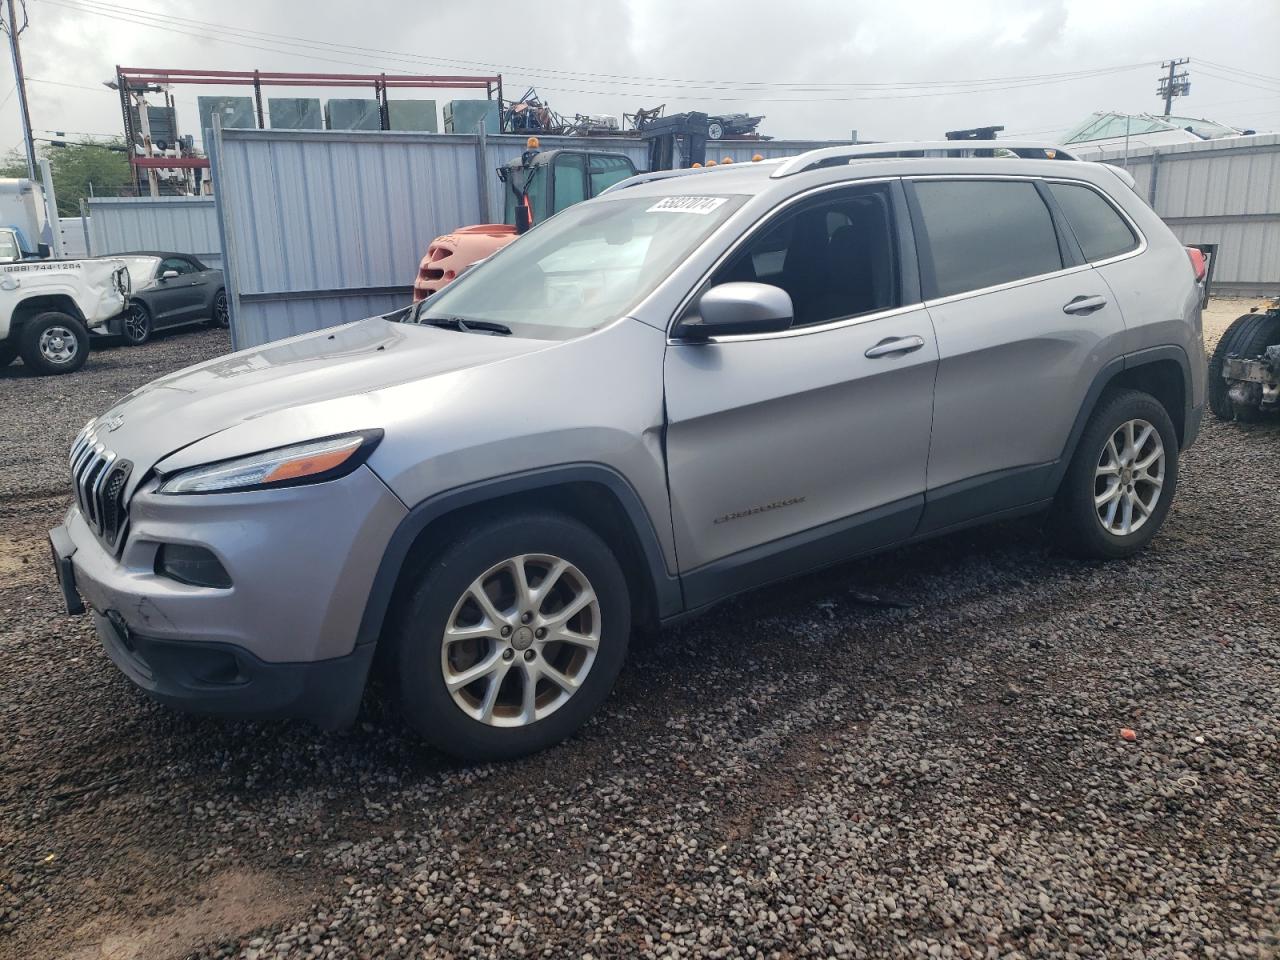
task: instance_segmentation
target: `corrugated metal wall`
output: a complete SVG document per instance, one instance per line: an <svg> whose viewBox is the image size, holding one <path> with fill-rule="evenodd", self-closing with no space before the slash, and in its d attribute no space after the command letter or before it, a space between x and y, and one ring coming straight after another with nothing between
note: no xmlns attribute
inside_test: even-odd
<svg viewBox="0 0 1280 960"><path fill-rule="evenodd" d="M1137 189L1184 243L1219 243L1213 283L1217 292L1259 295L1280 293L1280 133L1176 145L1131 151L1126 161L1123 151L1110 151L1103 155L1106 162L1126 167L1135 179Z"/></svg>
<svg viewBox="0 0 1280 960"><path fill-rule="evenodd" d="M87 206L89 214L91 255L96 256L146 250L193 254L211 267L221 267L223 260L213 197L116 197L88 199Z"/></svg>

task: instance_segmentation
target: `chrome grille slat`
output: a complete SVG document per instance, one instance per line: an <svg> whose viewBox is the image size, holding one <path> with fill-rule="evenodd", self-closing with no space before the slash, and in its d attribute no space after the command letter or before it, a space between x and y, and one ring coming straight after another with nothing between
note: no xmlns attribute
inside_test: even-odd
<svg viewBox="0 0 1280 960"><path fill-rule="evenodd" d="M102 543L114 552L121 542L127 523L128 512L123 496L132 464L122 459L97 438L92 421L82 431L73 444L69 456L69 463L77 505L83 519Z"/></svg>

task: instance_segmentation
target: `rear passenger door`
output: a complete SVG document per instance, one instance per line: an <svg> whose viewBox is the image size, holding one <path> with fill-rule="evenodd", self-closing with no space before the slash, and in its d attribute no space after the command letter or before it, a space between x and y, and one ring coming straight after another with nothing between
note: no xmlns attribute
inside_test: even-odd
<svg viewBox="0 0 1280 960"><path fill-rule="evenodd" d="M1119 352L1125 326L1106 282L1085 263L1044 182L1031 178L917 178L907 184L920 254L922 287L938 340L939 357L923 531L941 529L972 518L1049 498L1072 427L1099 370Z"/></svg>
<svg viewBox="0 0 1280 960"><path fill-rule="evenodd" d="M709 278L702 290L731 281L765 282L788 292L795 308L795 326L783 333L735 336L697 343L673 342L667 349L665 368L667 423L665 442L676 543L687 600L691 606L905 538L912 533L922 511L936 356L934 334L919 298L913 248L897 227L908 219L897 182L833 189L793 203L758 226Z"/></svg>

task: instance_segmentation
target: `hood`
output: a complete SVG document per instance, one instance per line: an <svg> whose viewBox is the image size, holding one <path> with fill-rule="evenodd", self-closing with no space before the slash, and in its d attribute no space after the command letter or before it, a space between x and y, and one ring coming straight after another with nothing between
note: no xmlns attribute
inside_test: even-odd
<svg viewBox="0 0 1280 960"><path fill-rule="evenodd" d="M376 317L227 355L172 373L134 391L97 419L97 434L106 447L134 463L134 484L159 460L191 444L232 427L285 410L348 397L366 395L388 387L500 361L555 345L547 341L483 335L392 322Z"/></svg>

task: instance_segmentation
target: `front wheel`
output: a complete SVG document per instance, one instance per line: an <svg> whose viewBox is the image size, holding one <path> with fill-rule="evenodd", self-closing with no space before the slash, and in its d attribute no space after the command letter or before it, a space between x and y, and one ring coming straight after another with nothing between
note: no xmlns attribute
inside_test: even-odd
<svg viewBox="0 0 1280 960"><path fill-rule="evenodd" d="M1178 440L1168 412L1153 396L1134 390L1120 390L1104 395L1081 436L1059 492L1055 519L1060 541L1070 551L1081 556L1108 559L1122 558L1136 553L1150 542L1166 518L1176 489L1178 474Z"/></svg>
<svg viewBox="0 0 1280 960"><path fill-rule="evenodd" d="M142 303L135 301L130 303L123 319L121 330L123 338L128 345L137 346L144 344L151 338L153 331L153 324L150 312Z"/></svg>
<svg viewBox="0 0 1280 960"><path fill-rule="evenodd" d="M533 753L565 739L585 723L606 699L625 659L630 630L630 600L623 570L603 539L575 520L554 513L526 513L492 521L445 548L422 572L399 610L393 637L392 684L409 725L440 749L467 760L499 760Z"/></svg>
<svg viewBox="0 0 1280 960"><path fill-rule="evenodd" d="M36 315L23 328L19 345L19 352L26 366L39 374L59 374L75 372L84 366L89 352L89 335L83 324L77 319L65 313L51 311Z"/></svg>

